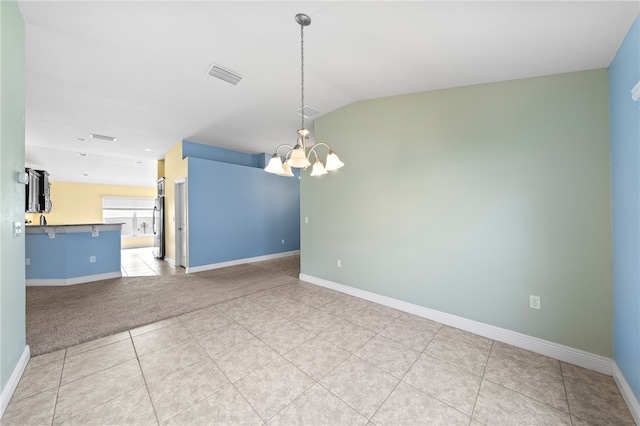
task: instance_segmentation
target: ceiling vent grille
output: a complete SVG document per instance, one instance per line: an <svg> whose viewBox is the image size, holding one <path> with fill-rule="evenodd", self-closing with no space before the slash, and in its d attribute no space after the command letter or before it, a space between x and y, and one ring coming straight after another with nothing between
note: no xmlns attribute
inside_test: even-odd
<svg viewBox="0 0 640 426"><path fill-rule="evenodd" d="M320 113L320 111L308 105L304 105L304 117L307 118L311 118L315 116ZM298 115L302 115L302 107L295 111Z"/></svg>
<svg viewBox="0 0 640 426"><path fill-rule="evenodd" d="M217 78L232 84L237 85L243 78L243 77L235 73L220 66L212 63L207 72L210 75Z"/></svg>
<svg viewBox="0 0 640 426"><path fill-rule="evenodd" d="M90 136L93 139L99 139L107 141L113 142L117 141L115 137L91 133Z"/></svg>

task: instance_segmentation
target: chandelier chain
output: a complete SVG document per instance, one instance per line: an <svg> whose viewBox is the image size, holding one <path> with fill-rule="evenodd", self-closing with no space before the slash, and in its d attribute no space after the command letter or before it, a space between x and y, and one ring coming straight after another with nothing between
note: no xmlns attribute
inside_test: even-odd
<svg viewBox="0 0 640 426"><path fill-rule="evenodd" d="M304 129L304 120L305 116L304 111L304 104L305 106L304 99L304 25L301 24L301 129Z"/></svg>

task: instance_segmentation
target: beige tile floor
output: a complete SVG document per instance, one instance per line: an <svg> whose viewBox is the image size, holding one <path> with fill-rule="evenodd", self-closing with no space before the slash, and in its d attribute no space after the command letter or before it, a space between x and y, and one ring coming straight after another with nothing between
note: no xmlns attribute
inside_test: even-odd
<svg viewBox="0 0 640 426"><path fill-rule="evenodd" d="M125 249L121 250L121 269L123 277L149 276L160 275L181 274L186 272L183 267L175 267L163 260L158 259L153 256L153 247L145 247L141 248Z"/></svg>
<svg viewBox="0 0 640 426"><path fill-rule="evenodd" d="M185 425L432 425L634 425L633 421L611 377L330 290L299 281L149 325L31 359L2 420L2 425L87 425L168 424Z"/></svg>

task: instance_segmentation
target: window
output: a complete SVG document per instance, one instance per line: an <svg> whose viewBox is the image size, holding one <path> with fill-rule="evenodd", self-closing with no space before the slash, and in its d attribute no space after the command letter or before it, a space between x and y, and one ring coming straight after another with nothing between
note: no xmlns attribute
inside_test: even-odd
<svg viewBox="0 0 640 426"><path fill-rule="evenodd" d="M119 197L103 196L103 221L106 223L122 223L122 237L141 237L153 235L153 214L155 203L155 198L125 197Z"/></svg>

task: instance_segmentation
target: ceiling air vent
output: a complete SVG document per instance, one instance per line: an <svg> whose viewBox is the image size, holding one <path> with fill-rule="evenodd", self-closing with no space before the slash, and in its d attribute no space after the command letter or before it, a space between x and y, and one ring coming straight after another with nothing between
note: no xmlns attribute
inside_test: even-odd
<svg viewBox="0 0 640 426"><path fill-rule="evenodd" d="M113 142L117 141L115 137L91 133L90 136L93 139L99 139L107 141Z"/></svg>
<svg viewBox="0 0 640 426"><path fill-rule="evenodd" d="M304 105L304 117L306 118L310 118L320 113L320 111L308 105ZM302 107L295 111L298 115L302 115Z"/></svg>
<svg viewBox="0 0 640 426"><path fill-rule="evenodd" d="M219 66L215 64L211 64L207 72L210 75L217 78L232 84L236 85L241 81L243 77L231 71Z"/></svg>

